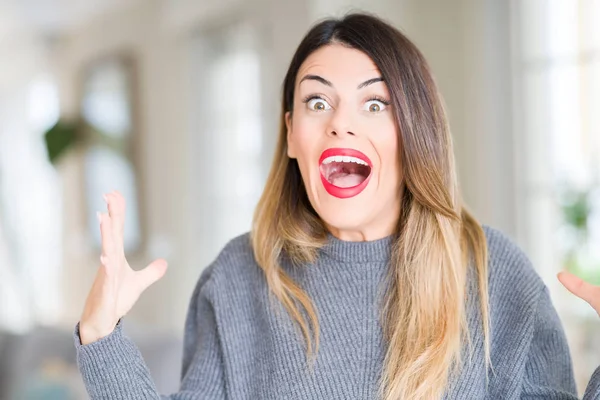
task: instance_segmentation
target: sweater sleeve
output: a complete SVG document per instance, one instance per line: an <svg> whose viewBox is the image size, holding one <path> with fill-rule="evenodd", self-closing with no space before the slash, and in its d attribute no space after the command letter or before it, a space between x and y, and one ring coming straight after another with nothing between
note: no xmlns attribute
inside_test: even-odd
<svg viewBox="0 0 600 400"><path fill-rule="evenodd" d="M559 317L551 301L547 288L545 286L538 301L535 325L527 362L525 368L525 375L522 390L521 400L528 400L540 399L548 400L577 400L577 391L574 378L571 358L565 334ZM592 376L585 393L583 400L600 400L600 367Z"/></svg>
<svg viewBox="0 0 600 400"><path fill-rule="evenodd" d="M223 367L223 362L213 307L209 298L210 286L209 277L211 266L203 272L192 296L185 321L184 345L180 392L169 395L160 395L157 391L149 370L138 348L123 332L122 319L111 334L93 343L82 345L79 336L79 322L75 328L74 337L78 367L91 400L142 399L170 399L175 400L200 399L225 399Z"/></svg>

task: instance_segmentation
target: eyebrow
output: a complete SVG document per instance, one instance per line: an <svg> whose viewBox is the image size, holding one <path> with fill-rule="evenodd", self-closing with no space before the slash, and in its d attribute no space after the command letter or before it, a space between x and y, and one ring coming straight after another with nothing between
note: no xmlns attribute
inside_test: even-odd
<svg viewBox="0 0 600 400"><path fill-rule="evenodd" d="M358 89L360 89L377 82L384 82L384 79L381 77L377 77L368 80L360 84L357 88Z"/></svg>
<svg viewBox="0 0 600 400"><path fill-rule="evenodd" d="M312 80L317 81L327 86L332 87L333 87L333 84L329 81L322 77L317 75L308 74L303 77L299 83L299 84L305 81L306 80ZM358 85L357 89L361 89L372 84L379 82L384 82L384 79L381 77L377 77L368 80Z"/></svg>

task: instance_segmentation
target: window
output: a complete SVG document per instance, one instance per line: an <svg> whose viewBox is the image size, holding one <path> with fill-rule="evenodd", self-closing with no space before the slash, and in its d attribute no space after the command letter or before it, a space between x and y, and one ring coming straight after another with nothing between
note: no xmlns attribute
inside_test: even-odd
<svg viewBox="0 0 600 400"><path fill-rule="evenodd" d="M87 197L87 219L90 237L92 237L95 246L100 252L101 244L101 237L96 215L97 211L107 211L102 195L115 189L120 191L125 199L127 208L124 235L124 247L127 254L139 250L141 243L141 233L135 164L133 154L135 126L133 115L133 67L125 58L114 56L93 64L86 73L83 84L82 113L85 124L85 134L87 142L85 157L85 180L84 185Z"/></svg>
<svg viewBox="0 0 600 400"><path fill-rule="evenodd" d="M562 289L554 276L559 270L568 269L590 281L600 284L600 114L600 6L600 2L592 0L572 1L513 1L516 20L515 49L517 132L520 169L522 215L520 229L533 262L553 293L554 302L561 315L570 339L579 388L583 387L597 364L598 347L592 339L597 328L597 315L588 305Z"/></svg>
<svg viewBox="0 0 600 400"><path fill-rule="evenodd" d="M6 101L0 102L0 305L0 326L11 331L24 331L34 324L53 324L60 318L62 296L60 283L62 278L62 215L60 189L60 181L46 154L43 136L44 131L58 121L59 107L57 89L51 77L41 74L30 81L14 85Z"/></svg>
<svg viewBox="0 0 600 400"><path fill-rule="evenodd" d="M529 228L529 243L550 256L545 260L554 265L552 273L564 268L569 268L600 284L600 194L598 190L600 183L600 117L597 111L600 107L600 28L596 22L600 19L600 3L592 1L571 2L555 1L517 2L521 8L521 36L520 61L521 79L519 91L523 94L521 121L524 167L522 180L525 200L528 205L526 223ZM543 231L550 232L548 237Z"/></svg>
<svg viewBox="0 0 600 400"><path fill-rule="evenodd" d="M209 263L228 240L250 229L253 212L262 190L264 157L261 115L262 109L261 98L260 59L255 31L250 24L240 23L213 30L200 32L195 38L192 48L192 142L190 158L193 162L190 179L193 190L193 203L191 207L195 216L192 233L193 240L197 241L200 261L205 265ZM273 100L268 106L278 111L278 100Z"/></svg>

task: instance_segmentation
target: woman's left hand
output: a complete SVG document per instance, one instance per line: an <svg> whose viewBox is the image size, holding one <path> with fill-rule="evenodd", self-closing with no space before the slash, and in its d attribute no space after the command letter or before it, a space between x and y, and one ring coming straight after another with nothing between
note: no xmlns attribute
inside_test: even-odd
<svg viewBox="0 0 600 400"><path fill-rule="evenodd" d="M600 286L595 286L568 272L560 272L557 276L559 280L571 293L584 300L591 305L600 317Z"/></svg>

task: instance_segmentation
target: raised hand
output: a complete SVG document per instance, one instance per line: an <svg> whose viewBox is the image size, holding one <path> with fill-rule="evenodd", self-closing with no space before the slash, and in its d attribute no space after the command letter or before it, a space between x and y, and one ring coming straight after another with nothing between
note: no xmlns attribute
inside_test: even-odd
<svg viewBox="0 0 600 400"><path fill-rule="evenodd" d="M162 259L155 260L143 270L135 271L129 265L125 257L123 244L125 213L125 200L119 192L114 191L103 196L107 204L108 213L98 213L102 240L102 253L100 258L101 264L87 298L81 318L79 331L82 344L88 344L110 334L114 329L119 320L131 309L143 291L164 276L167 268L167 262Z"/></svg>
<svg viewBox="0 0 600 400"><path fill-rule="evenodd" d="M561 272L557 275L559 280L570 292L584 300L591 305L600 317L600 287L590 284L570 273L566 272Z"/></svg>

